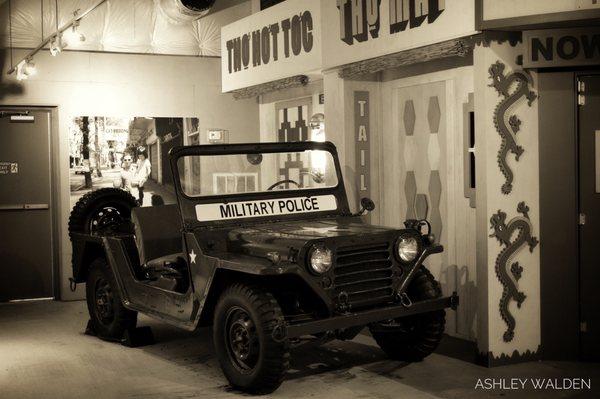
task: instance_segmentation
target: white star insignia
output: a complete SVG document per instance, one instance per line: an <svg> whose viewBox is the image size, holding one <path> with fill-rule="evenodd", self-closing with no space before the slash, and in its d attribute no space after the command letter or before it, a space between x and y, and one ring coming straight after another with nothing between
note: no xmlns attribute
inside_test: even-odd
<svg viewBox="0 0 600 399"><path fill-rule="evenodd" d="M190 259L190 263L194 263L194 264L196 263L196 259L197 253L196 255L193 249L192 250L189 254Z"/></svg>

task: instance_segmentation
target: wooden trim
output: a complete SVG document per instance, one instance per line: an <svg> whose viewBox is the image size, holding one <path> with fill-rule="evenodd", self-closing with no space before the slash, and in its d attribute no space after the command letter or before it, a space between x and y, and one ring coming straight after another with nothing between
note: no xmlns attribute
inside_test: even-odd
<svg viewBox="0 0 600 399"><path fill-rule="evenodd" d="M339 77L343 79L355 79L365 75L373 74L379 72L404 66L412 65L429 61L453 57L465 57L472 53L474 42L474 36L464 38L454 39L447 41L378 57L360 61L342 66L338 73Z"/></svg>
<svg viewBox="0 0 600 399"><path fill-rule="evenodd" d="M483 0L477 0L481 8L481 19L476 19L476 26L478 30L487 30L508 29L515 30L538 29L553 28L569 26L579 23L575 26L593 25L598 23L600 18L600 9L593 9L541 14L507 18L486 20L483 19ZM476 18L478 18L477 13L477 3L476 6Z"/></svg>
<svg viewBox="0 0 600 399"><path fill-rule="evenodd" d="M483 0L475 0L475 29L479 31L483 30L482 26L483 24Z"/></svg>
<svg viewBox="0 0 600 399"><path fill-rule="evenodd" d="M231 91L235 100L255 97L275 91L302 86L306 86L309 82L308 76L304 75L298 75L291 77L282 79L261 84L240 89Z"/></svg>

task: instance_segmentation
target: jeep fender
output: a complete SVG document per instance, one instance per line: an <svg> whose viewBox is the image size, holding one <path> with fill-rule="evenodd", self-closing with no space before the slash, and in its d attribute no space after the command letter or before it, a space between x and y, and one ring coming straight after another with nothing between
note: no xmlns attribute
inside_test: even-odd
<svg viewBox="0 0 600 399"><path fill-rule="evenodd" d="M324 316L330 315L332 311L332 307L331 300L319 285L308 276L304 276L298 271L298 267L294 265L287 268L281 268L282 272L271 272L273 270L263 269L258 273L249 273L247 269L243 270L236 268L229 267L228 262L223 262L220 266L216 268L203 301L202 309L198 326L204 326L212 324L213 314L214 309L221 294L229 285L236 282L251 285L255 285L270 291L281 291L296 292L306 300L314 304L317 311Z"/></svg>

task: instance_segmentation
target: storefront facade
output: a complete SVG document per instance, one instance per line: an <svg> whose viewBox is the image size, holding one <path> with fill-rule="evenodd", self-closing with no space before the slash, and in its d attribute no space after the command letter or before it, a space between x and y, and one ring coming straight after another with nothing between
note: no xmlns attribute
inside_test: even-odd
<svg viewBox="0 0 600 399"><path fill-rule="evenodd" d="M576 157L577 84L574 76L596 69L600 58L597 30L585 28L599 9L590 2L552 2L531 2L498 8L494 1L319 1L303 2L288 0L222 28L223 89L243 98L258 97L261 141L329 140L336 144L343 164L348 194L355 207L361 197L371 197L378 206L370 216L371 223L398 227L407 218L428 218L445 252L427 264L447 295L455 290L461 297L461 306L447 315L447 334L460 341L476 343L479 363L489 366L537 358L579 358L593 323L582 320L591 296L577 275L582 268L579 220ZM240 68L235 72L236 61L226 44L240 38ZM552 37L540 29L563 25L565 32L552 31ZM274 32L277 20L283 27L289 19L289 31ZM278 38L280 59L272 61ZM567 93L573 104L560 106ZM261 71L245 78L242 73L252 70ZM556 237L555 231L565 231L566 239ZM587 258L599 260L591 248ZM539 26L540 20L550 20L549 26ZM244 40L247 44L247 62L244 62ZM264 54L265 45L270 45L271 54ZM558 175L565 185L555 184ZM288 39L291 51L284 52Z"/></svg>

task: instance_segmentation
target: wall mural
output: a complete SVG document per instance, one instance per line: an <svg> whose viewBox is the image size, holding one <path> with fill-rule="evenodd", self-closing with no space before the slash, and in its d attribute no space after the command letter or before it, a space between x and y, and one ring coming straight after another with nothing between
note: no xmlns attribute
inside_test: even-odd
<svg viewBox="0 0 600 399"><path fill-rule="evenodd" d="M529 87L533 84L531 76L523 71L515 71L508 75L504 75L505 65L499 61L491 65L489 69L489 76L492 80L491 87L494 87L503 98L498 104L494 112L494 124L496 129L502 138L502 142L498 154L498 163L501 171L505 178L505 182L501 188L502 194L509 194L512 190L512 186L514 175L512 170L507 163L507 157L509 152L514 154L517 162L525 150L518 144L516 135L520 128L521 120L515 115L508 116L508 126L506 123L506 118L508 110L524 96L528 101L529 107L538 96ZM514 83L517 83L516 89L511 92L510 89Z"/></svg>
<svg viewBox="0 0 600 399"><path fill-rule="evenodd" d="M496 259L495 269L497 277L503 286L503 290L499 305L501 317L507 325L507 329L503 335L503 341L510 342L514 337L514 331L516 324L515 320L509 309L509 304L511 300L516 301L519 309L526 298L525 293L519 290L517 285L523 271L523 267L517 262L510 263L518 251L526 244L528 245L531 253L539 242L537 238L532 235L533 228L528 214L529 208L524 202L520 202L517 207L517 212L523 215L515 217L506 223L507 214L500 210L490 218L491 228L495 231L489 236L496 238L505 248L501 251ZM518 235L514 241L510 241L514 231L518 231Z"/></svg>
<svg viewBox="0 0 600 399"><path fill-rule="evenodd" d="M96 189L108 187L120 188L130 193L144 206L150 206L159 203L176 203L172 190L173 179L168 161L168 152L172 147L184 144L184 137L198 136L198 118L170 118L86 116L72 116L69 122L69 147L70 198L71 208L84 194ZM140 167L143 163L139 158L140 153L150 162L150 174L141 175ZM153 137L156 141L150 142Z"/></svg>

